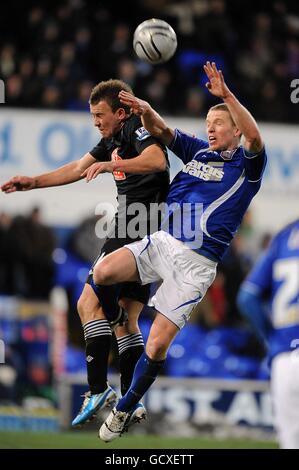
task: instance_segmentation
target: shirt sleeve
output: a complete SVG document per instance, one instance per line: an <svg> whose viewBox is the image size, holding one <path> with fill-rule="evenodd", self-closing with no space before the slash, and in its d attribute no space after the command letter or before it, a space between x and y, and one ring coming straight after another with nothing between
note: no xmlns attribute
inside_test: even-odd
<svg viewBox="0 0 299 470"><path fill-rule="evenodd" d="M267 311L262 300L259 296L248 291L241 286L237 298L237 303L240 313L246 317L249 321L253 327L258 337L267 345L268 341L269 335L273 328L267 314Z"/></svg>
<svg viewBox="0 0 299 470"><path fill-rule="evenodd" d="M108 152L105 144L104 143L103 139L89 152L96 160L101 161L109 161L110 159L109 152Z"/></svg>
<svg viewBox="0 0 299 470"><path fill-rule="evenodd" d="M154 137L141 125L141 126L135 123L135 124L131 131L131 142L137 153L140 154L148 147L155 144L164 147L158 140Z"/></svg>
<svg viewBox="0 0 299 470"><path fill-rule="evenodd" d="M247 291L260 296L265 293L269 292L272 286L273 268L273 264L276 258L277 250L277 238L275 237L271 243L269 247L260 257L254 267L249 274L243 283L242 288Z"/></svg>
<svg viewBox="0 0 299 470"><path fill-rule="evenodd" d="M248 151L244 149L245 165L245 173L248 179L248 181L253 183L261 181L266 166L267 158L265 147L258 153L253 153Z"/></svg>
<svg viewBox="0 0 299 470"><path fill-rule="evenodd" d="M197 155L204 149L208 149L209 145L206 141L197 138L184 133L176 128L175 131L175 135L173 140L168 147L171 151L185 163L187 163L193 159L195 155Z"/></svg>

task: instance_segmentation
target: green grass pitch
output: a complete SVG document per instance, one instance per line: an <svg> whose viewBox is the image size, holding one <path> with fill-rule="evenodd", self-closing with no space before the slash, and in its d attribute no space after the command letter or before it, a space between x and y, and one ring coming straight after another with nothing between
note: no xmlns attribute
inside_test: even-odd
<svg viewBox="0 0 299 470"><path fill-rule="evenodd" d="M106 444L99 439L96 430L94 433L77 431L72 432L50 433L10 432L0 432L0 449L107 449L191 449L274 449L278 448L277 444L273 442L268 442L256 441L249 439L227 439L219 440L200 437L196 438L180 438L144 435L127 435L120 438L109 444Z"/></svg>

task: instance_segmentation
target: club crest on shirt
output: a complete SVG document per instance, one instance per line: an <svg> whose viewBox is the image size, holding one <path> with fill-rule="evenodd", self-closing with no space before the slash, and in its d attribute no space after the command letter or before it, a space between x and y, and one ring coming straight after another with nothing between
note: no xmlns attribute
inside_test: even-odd
<svg viewBox="0 0 299 470"><path fill-rule="evenodd" d="M221 162L211 162L205 163L196 160L192 160L186 164L182 170L182 172L186 173L192 176L194 176L205 181L211 181L218 182L222 180L224 175L223 167L225 163Z"/></svg>
<svg viewBox="0 0 299 470"><path fill-rule="evenodd" d="M232 160L233 157L237 149L232 149L234 150L224 150L220 152L220 156L225 160Z"/></svg>
<svg viewBox="0 0 299 470"><path fill-rule="evenodd" d="M116 170L112 172L114 173L113 174L115 181L121 181L126 179L126 175L125 172ZM114 149L111 155L111 161L118 161L123 159L118 155L118 148L117 148L115 149Z"/></svg>
<svg viewBox="0 0 299 470"><path fill-rule="evenodd" d="M142 141L146 139L151 136L149 132L143 127L139 127L135 132L137 136L137 140Z"/></svg>

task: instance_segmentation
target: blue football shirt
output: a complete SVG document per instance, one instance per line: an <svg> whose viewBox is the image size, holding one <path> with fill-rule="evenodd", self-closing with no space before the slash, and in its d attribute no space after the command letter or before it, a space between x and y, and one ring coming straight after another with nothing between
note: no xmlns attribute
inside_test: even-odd
<svg viewBox="0 0 299 470"><path fill-rule="evenodd" d="M217 262L221 259L235 234L252 199L259 190L266 162L266 153L264 148L259 154L250 154L241 146L231 151L210 151L208 142L188 135L176 129L174 139L168 148L181 159L185 165L181 171L177 174L171 184L167 202L169 209L163 220L161 228L188 245L197 252Z"/></svg>

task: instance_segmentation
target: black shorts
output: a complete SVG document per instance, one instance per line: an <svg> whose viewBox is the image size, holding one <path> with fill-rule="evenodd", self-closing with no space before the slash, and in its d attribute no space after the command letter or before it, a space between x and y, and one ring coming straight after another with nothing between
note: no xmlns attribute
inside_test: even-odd
<svg viewBox="0 0 299 470"><path fill-rule="evenodd" d="M147 304L150 294L150 285L142 285L137 282L125 282L121 284L122 286L120 291L119 298L128 298L139 301L144 304ZM128 236L124 238L107 238L98 256L94 262L91 269L90 273L87 278L86 283L91 285L92 275L92 271L99 258L113 252L127 244L129 244L140 240L142 238L137 238L133 239Z"/></svg>

